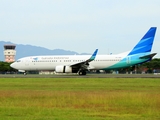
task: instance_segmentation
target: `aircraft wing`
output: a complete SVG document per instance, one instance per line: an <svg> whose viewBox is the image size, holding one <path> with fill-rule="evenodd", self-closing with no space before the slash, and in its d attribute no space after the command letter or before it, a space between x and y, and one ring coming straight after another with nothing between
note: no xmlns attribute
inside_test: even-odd
<svg viewBox="0 0 160 120"><path fill-rule="evenodd" d="M87 68L89 64L89 62L93 61L95 58L97 54L98 50L99 49L96 49L90 58L85 61L77 63L70 65L71 67L75 67L83 69L87 69Z"/></svg>
<svg viewBox="0 0 160 120"><path fill-rule="evenodd" d="M144 56L140 57L140 59L144 59L151 58L157 54L158 53L154 53Z"/></svg>

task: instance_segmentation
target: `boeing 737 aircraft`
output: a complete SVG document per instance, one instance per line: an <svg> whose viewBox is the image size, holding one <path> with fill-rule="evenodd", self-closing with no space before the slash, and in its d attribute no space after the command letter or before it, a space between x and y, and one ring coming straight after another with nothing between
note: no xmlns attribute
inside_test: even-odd
<svg viewBox="0 0 160 120"><path fill-rule="evenodd" d="M134 48L130 51L123 53L115 55L97 55L98 49L96 49L94 53L90 56L91 55L70 55L52 56L54 55L46 56L31 56L22 58L11 64L11 67L16 69L22 72L26 73L26 71L35 71L48 70L52 70L56 72L57 73L77 73L80 75L86 75L86 71L89 70L102 70L115 69L127 67L132 66L146 62L151 60L153 56L154 56L158 53L152 53L151 55L151 51L153 43L156 30L156 27L151 27Z"/></svg>

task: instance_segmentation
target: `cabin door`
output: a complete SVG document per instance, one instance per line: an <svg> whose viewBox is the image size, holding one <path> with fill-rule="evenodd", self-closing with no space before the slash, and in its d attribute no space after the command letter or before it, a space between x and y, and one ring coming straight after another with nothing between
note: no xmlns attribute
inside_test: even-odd
<svg viewBox="0 0 160 120"><path fill-rule="evenodd" d="M131 57L128 56L126 60L126 63L129 64L131 63Z"/></svg>

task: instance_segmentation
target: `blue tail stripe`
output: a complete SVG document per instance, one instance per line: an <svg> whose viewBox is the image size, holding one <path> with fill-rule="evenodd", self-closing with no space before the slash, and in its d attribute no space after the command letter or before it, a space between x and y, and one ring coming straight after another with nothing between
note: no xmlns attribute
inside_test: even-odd
<svg viewBox="0 0 160 120"><path fill-rule="evenodd" d="M142 53L142 51L145 52L150 52L152 50L150 49L152 46L152 44L149 45L136 48L133 50L132 49L132 54Z"/></svg>
<svg viewBox="0 0 160 120"><path fill-rule="evenodd" d="M140 41L139 44L138 43L136 47L144 46L150 44L154 43L153 42L152 40L153 38L154 37L145 39Z"/></svg>
<svg viewBox="0 0 160 120"><path fill-rule="evenodd" d="M137 53L151 52L152 47L153 43L156 30L156 27L151 27L148 31L139 42L128 55L139 54Z"/></svg>

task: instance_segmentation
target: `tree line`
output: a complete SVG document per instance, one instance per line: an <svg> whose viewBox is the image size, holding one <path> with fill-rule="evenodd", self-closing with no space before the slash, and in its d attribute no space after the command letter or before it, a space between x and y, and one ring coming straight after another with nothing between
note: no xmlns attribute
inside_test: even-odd
<svg viewBox="0 0 160 120"><path fill-rule="evenodd" d="M8 73L12 72L16 72L16 70L10 67L10 65L11 63L0 61L0 73L2 74L3 73L7 73L8 71Z"/></svg>
<svg viewBox="0 0 160 120"><path fill-rule="evenodd" d="M134 66L133 66L126 68L119 69L117 70L121 73L125 73L127 71L135 71L139 73L145 70L147 73L160 72L160 58L155 58L150 61L142 64L141 64ZM10 65L11 63L0 61L0 74L9 73L14 73L18 71L16 70L15 69L10 67Z"/></svg>

